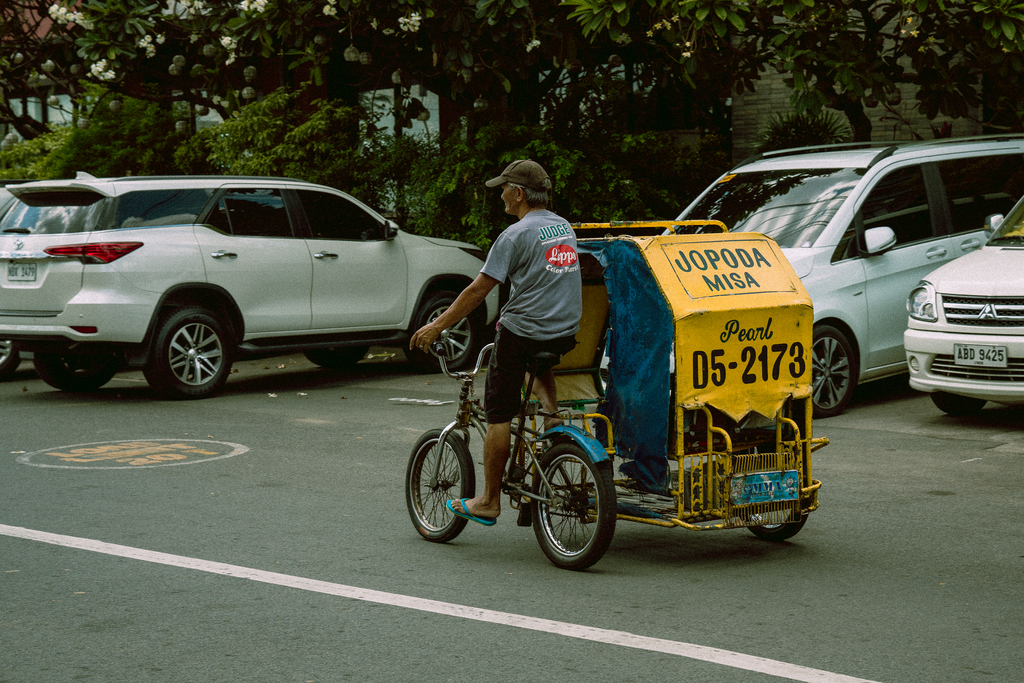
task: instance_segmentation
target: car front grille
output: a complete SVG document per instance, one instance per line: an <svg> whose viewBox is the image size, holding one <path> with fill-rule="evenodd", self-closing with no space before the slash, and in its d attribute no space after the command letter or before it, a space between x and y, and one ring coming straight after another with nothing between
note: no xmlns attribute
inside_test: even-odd
<svg viewBox="0 0 1024 683"><path fill-rule="evenodd" d="M976 381L999 382L1024 382L1024 359L1008 359L1007 368L977 367L956 365L952 355L937 355L932 363L931 370L932 374L946 377Z"/></svg>
<svg viewBox="0 0 1024 683"><path fill-rule="evenodd" d="M1009 327L1024 326L1024 297L976 297L943 295L942 300L944 314L947 322L953 324L980 327Z"/></svg>

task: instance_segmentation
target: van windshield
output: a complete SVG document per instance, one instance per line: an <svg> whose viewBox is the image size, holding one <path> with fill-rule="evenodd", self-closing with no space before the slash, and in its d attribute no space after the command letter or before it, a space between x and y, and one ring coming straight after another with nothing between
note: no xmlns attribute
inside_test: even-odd
<svg viewBox="0 0 1024 683"><path fill-rule="evenodd" d="M864 169L841 168L837 169L781 170L730 174L718 181L704 197L678 217L682 220L717 220L723 222L731 232L757 232L773 238L782 248L812 247L818 237L864 175Z"/></svg>

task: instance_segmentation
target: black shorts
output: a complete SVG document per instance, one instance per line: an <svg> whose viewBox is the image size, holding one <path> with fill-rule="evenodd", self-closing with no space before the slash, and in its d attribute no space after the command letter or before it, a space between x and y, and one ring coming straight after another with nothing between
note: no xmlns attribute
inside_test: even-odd
<svg viewBox="0 0 1024 683"><path fill-rule="evenodd" d="M570 336L545 340L537 340L516 335L507 329L499 326L495 341L495 346L491 354L487 374L484 405L488 423L495 424L508 422L520 412L525 377L529 367L530 360L536 353L547 352L563 355L573 349L577 343L574 335Z"/></svg>

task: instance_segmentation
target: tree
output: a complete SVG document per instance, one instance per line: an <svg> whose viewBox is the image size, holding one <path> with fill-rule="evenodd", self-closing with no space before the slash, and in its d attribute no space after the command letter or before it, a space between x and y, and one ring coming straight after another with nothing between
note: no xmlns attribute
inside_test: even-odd
<svg viewBox="0 0 1024 683"><path fill-rule="evenodd" d="M396 114L409 117L422 110L409 88L415 81L454 100L464 111L488 109L484 117L538 119L541 108L562 104L549 96L556 88L597 69L625 63L648 85L662 77L663 55L645 45L584 40L581 29L558 4L511 0L419 0L121 0L4 0L0 14L5 39L0 45L0 86L7 95L29 92L44 83L63 93L79 94L82 81L98 82L114 93L154 102L182 101L216 110L226 117L255 98L262 87L267 93L282 85L297 87L307 80L326 87L326 96L355 103L358 90L402 86ZM37 123L8 107L0 107L0 122L12 123L28 139L42 132Z"/></svg>
<svg viewBox="0 0 1024 683"><path fill-rule="evenodd" d="M563 5L574 8L569 17L578 21L585 36L650 44L677 61L691 82L699 82L702 74L723 70L731 74L736 90L751 89L759 74L769 67L787 75L795 111L816 113L829 106L846 114L857 140L870 140L871 124L864 112L866 106L899 104L902 85L912 88L919 110L931 119L940 114L955 118L967 117L982 104L982 123L1020 131L1024 125L1024 91L1021 87L1024 45L1024 4L1005 0L563 0Z"/></svg>

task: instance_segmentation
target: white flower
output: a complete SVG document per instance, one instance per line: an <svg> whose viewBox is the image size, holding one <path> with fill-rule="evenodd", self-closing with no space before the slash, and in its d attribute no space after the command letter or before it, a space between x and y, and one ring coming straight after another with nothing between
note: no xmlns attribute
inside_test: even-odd
<svg viewBox="0 0 1024 683"><path fill-rule="evenodd" d="M540 41L536 39L532 39L526 46L526 51L529 52L537 48L541 45Z"/></svg>
<svg viewBox="0 0 1024 683"><path fill-rule="evenodd" d="M399 18L398 22L401 29L408 32L416 32L419 30L421 22L421 17L419 13L414 12L407 16Z"/></svg>
<svg viewBox="0 0 1024 683"><path fill-rule="evenodd" d="M113 80L116 76L113 70L107 68L107 60L103 59L90 66L90 74L99 80L108 81Z"/></svg>
<svg viewBox="0 0 1024 683"><path fill-rule="evenodd" d="M239 10L243 12L257 14L265 12L267 8L268 0L242 0L238 7Z"/></svg>
<svg viewBox="0 0 1024 683"><path fill-rule="evenodd" d="M225 49L234 50L237 46L236 41L232 37L228 36L223 36L219 39L222 45Z"/></svg>

